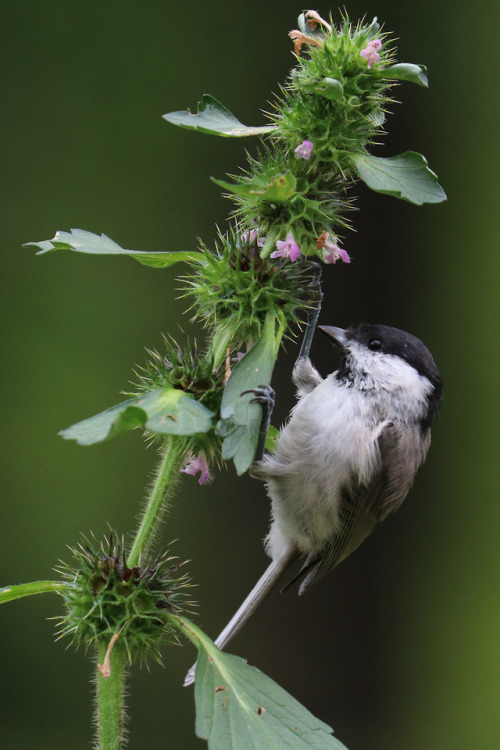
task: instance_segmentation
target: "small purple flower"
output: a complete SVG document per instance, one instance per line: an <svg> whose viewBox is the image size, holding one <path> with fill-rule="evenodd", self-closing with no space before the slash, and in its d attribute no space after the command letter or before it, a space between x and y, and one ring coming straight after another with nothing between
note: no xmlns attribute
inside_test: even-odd
<svg viewBox="0 0 500 750"><path fill-rule="evenodd" d="M296 242L292 232L290 230L284 241L278 240L276 243L278 250L271 253L270 257L275 258L280 257L287 258L292 262L296 261L300 253L300 248Z"/></svg>
<svg viewBox="0 0 500 750"><path fill-rule="evenodd" d="M252 230L242 233L241 238L242 242L246 245L250 245L257 244L258 247L263 247L267 238L259 236L259 229L252 229Z"/></svg>
<svg viewBox="0 0 500 750"><path fill-rule="evenodd" d="M304 140L294 151L298 159L302 159L309 160L314 146L312 142L308 140Z"/></svg>
<svg viewBox="0 0 500 750"><path fill-rule="evenodd" d="M323 258L324 262L329 264L333 264L339 259L346 263L350 263L351 261L349 256L346 250L333 243L333 242L327 239L324 244L323 251Z"/></svg>
<svg viewBox="0 0 500 750"><path fill-rule="evenodd" d="M380 62L380 56L378 52L382 47L382 43L380 39L376 39L367 43L367 47L360 52L361 56L366 59L368 69L370 69L374 63Z"/></svg>
<svg viewBox="0 0 500 750"><path fill-rule="evenodd" d="M199 472L201 472L198 482L201 485L205 483L210 477L206 456L204 451L202 451L196 456L191 452L187 453L184 459L183 466L180 470L182 472L194 476Z"/></svg>

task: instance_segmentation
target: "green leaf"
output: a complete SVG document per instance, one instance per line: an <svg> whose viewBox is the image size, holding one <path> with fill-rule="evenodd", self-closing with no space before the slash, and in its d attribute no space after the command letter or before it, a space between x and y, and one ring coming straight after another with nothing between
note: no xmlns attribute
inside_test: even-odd
<svg viewBox="0 0 500 750"><path fill-rule="evenodd" d="M333 730L326 724L315 717L293 697L258 669L249 665L239 657L221 652L209 638L196 626L183 618L171 618L178 620L177 626L199 648L195 682L196 726L197 736L208 741L208 750L307 750L346 750L344 745L332 735Z"/></svg>
<svg viewBox="0 0 500 750"><path fill-rule="evenodd" d="M369 26L367 38L370 39L374 39L378 36L380 29L380 24L378 23L378 19L376 15Z"/></svg>
<svg viewBox="0 0 500 750"><path fill-rule="evenodd" d="M138 398L132 398L105 411L71 426L60 433L63 438L75 440L81 445L89 445L100 442L144 424L149 431L164 434L189 435L206 432L211 428L213 413L182 390L171 388L163 388L151 391Z"/></svg>
<svg viewBox="0 0 500 750"><path fill-rule="evenodd" d="M194 114L189 110L177 111L163 115L164 119L173 124L184 128L226 137L239 137L257 135L273 132L277 128L273 126L248 127L239 122L235 116L216 99L210 95L204 94L198 105L198 112Z"/></svg>
<svg viewBox="0 0 500 750"><path fill-rule="evenodd" d="M213 365L216 370L219 367L226 356L228 347L230 346L234 337L235 325L233 318L229 317L216 325L214 329L210 349L213 359Z"/></svg>
<svg viewBox="0 0 500 750"><path fill-rule="evenodd" d="M221 406L221 420L217 427L219 434L223 436L222 455L224 460L233 459L238 475L244 473L252 463L257 445L262 417L262 408L258 403L250 403L254 397L252 393L241 395L244 391L253 389L263 384L270 384L273 369L277 352L275 330L275 318L273 313L268 313L259 339L250 350L234 367L224 390Z"/></svg>
<svg viewBox="0 0 500 750"><path fill-rule="evenodd" d="M38 581L16 585L0 588L0 604L4 603L27 596L50 592L57 592L69 587L68 583L53 581Z"/></svg>
<svg viewBox="0 0 500 750"><path fill-rule="evenodd" d="M276 445L276 441L279 434L279 430L272 425L270 425L266 439L265 447L266 451L270 453L274 452Z"/></svg>
<svg viewBox="0 0 500 750"><path fill-rule="evenodd" d="M111 255L128 255L145 265L158 268L164 268L181 261L191 261L203 258L203 254L198 252L155 252L137 251L124 249L106 235L98 235L81 229L71 229L71 232L58 231L52 240L37 242L28 242L23 246L34 246L40 248L38 256L61 249L88 254Z"/></svg>
<svg viewBox="0 0 500 750"><path fill-rule="evenodd" d="M375 157L368 154L362 154L351 158L362 180L373 190L407 200L412 203L419 205L426 203L437 203L446 200L446 194L437 181L437 176L428 168L426 159L422 155L415 152L410 151L397 156L387 158Z"/></svg>
<svg viewBox="0 0 500 750"><path fill-rule="evenodd" d="M250 197L254 196L258 199L281 202L288 199L295 193L297 181L295 176L290 170L282 174L276 175L266 184L262 186L262 180L258 179L248 182L235 184L212 178L210 179L217 185L237 195L245 197Z"/></svg>
<svg viewBox="0 0 500 750"><path fill-rule="evenodd" d="M408 63L399 63L384 69L381 73L381 77L388 79L406 81L414 83L421 86L428 87L427 68L423 65L419 65Z"/></svg>
<svg viewBox="0 0 500 750"><path fill-rule="evenodd" d="M338 101L342 99L344 95L344 91L342 83L336 79L326 77L315 83L313 87L312 86L314 92L319 94L325 98L332 101Z"/></svg>

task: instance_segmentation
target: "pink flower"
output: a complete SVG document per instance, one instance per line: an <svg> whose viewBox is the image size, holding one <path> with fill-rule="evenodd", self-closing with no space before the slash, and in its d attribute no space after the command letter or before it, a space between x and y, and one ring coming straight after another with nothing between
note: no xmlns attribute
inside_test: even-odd
<svg viewBox="0 0 500 750"><path fill-rule="evenodd" d="M373 63L377 63L380 62L380 56L378 52L382 47L382 43L380 39L376 39L367 43L367 47L360 52L361 56L367 60L367 66L369 70L372 67Z"/></svg>
<svg viewBox="0 0 500 750"><path fill-rule="evenodd" d="M241 239L244 244L252 245L256 243L258 247L262 247L265 243L266 237L260 237L258 229L253 229L249 231L241 234Z"/></svg>
<svg viewBox="0 0 500 750"><path fill-rule="evenodd" d="M323 261L328 264L333 264L339 259L346 263L350 263L351 261L349 256L346 250L340 247L330 240L328 238L328 233L324 233L317 243L318 249L323 249Z"/></svg>
<svg viewBox="0 0 500 750"><path fill-rule="evenodd" d="M193 476L200 472L201 472L198 482L201 485L205 483L210 476L206 456L204 451L201 451L196 457L192 452L188 452L184 458L183 467L185 467L180 469L181 473L185 473Z"/></svg>
<svg viewBox="0 0 500 750"><path fill-rule="evenodd" d="M313 144L310 140L305 140L296 148L295 148L294 152L297 158L302 159L309 160L313 148Z"/></svg>
<svg viewBox="0 0 500 750"><path fill-rule="evenodd" d="M300 253L300 248L296 242L292 232L290 231L284 241L278 240L276 243L278 250L271 253L270 257L275 258L280 257L287 258L293 262L296 261Z"/></svg>

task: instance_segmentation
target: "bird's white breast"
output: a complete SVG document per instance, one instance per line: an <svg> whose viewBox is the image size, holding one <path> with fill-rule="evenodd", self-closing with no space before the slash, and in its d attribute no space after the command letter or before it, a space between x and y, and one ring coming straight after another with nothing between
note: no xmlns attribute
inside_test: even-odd
<svg viewBox="0 0 500 750"><path fill-rule="evenodd" d="M380 461L377 440L387 421L381 417L371 398L355 389L340 384L331 376L319 384L311 393L301 399L292 412L290 420L280 434L275 453L264 458L260 471L266 480L272 503L273 524L268 540L268 552L274 560L291 546L305 553L316 550L334 536L339 526L339 507L341 488L356 483L367 483L376 471Z"/></svg>

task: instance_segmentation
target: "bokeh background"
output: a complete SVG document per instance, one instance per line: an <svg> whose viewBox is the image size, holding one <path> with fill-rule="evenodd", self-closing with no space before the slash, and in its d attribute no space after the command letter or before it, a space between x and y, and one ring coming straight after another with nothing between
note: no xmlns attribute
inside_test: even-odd
<svg viewBox="0 0 500 750"><path fill-rule="evenodd" d="M1 445L0 585L52 577L52 568L84 531L132 530L156 456L135 433L87 450L59 439L58 430L116 403L148 347L160 346L162 333L191 328L176 290L178 269L152 270L125 258L94 258L62 253L39 258L21 243L51 238L57 229L81 228L107 234L124 247L145 250L195 249L197 236L211 243L217 224L223 228L230 205L208 179L244 165L244 147L255 148L255 141L231 141L176 129L160 119L163 112L195 106L203 92L213 93L246 124L263 124L261 112L293 63L288 35L303 7L291 2L190 2L94 0L2 0L0 7L1 311ZM261 668L334 728L349 750L496 749L500 743L500 480L498 447L499 297L499 5L491 0L405 3L394 0L351 0L346 7L352 19L377 15L399 38L399 60L428 64L431 88L401 85L381 156L412 149L423 152L449 195L447 204L419 208L360 188L355 228L344 240L353 264L326 269L323 323L343 325L364 320L395 325L418 334L432 349L445 381L445 400L429 459L405 505L346 562L303 597L274 594L232 644L232 650ZM51 617L60 613L59 598L47 595L3 606L0 621L0 743L3 750L84 750L91 741L90 659L54 642ZM198 620L214 637L267 564L261 545L269 520L263 486L229 468L204 488L187 476L164 530L164 540L179 557L189 559L201 611ZM194 653L188 645L165 652L165 666L133 671L130 684L131 748L200 750L206 744L194 737L193 694L179 686ZM289 376L297 348L288 345L272 381L278 393L276 423L284 419L294 400ZM333 367L331 351L318 339L312 354L324 375ZM321 3L316 10L340 18L336 7Z"/></svg>

